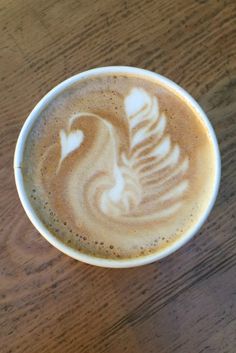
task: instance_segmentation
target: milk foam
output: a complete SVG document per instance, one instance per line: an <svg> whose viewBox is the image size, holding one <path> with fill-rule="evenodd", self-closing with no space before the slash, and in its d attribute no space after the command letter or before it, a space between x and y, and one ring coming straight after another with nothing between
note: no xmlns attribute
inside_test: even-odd
<svg viewBox="0 0 236 353"><path fill-rule="evenodd" d="M49 105L33 129L26 146L23 170L29 194L36 189L31 200L39 215L55 235L67 243L81 251L104 257L124 258L138 256L161 249L180 237L197 221L207 202L207 195L210 194L215 171L212 154L212 147L203 125L194 112L172 92L154 82L128 77L113 78L104 76L96 78L92 82L79 83Z"/></svg>
<svg viewBox="0 0 236 353"><path fill-rule="evenodd" d="M134 87L129 94L124 100L124 107L128 121L129 131L129 143L130 147L126 154L119 155L118 147L115 143L116 139L116 133L115 128L102 117L93 113L85 112L79 112L74 114L69 119L69 128L78 119L82 117L93 118L99 119L107 128L111 137L111 149L113 149L113 159L112 163L113 173L111 182L112 187L102 191L98 204L99 209L105 214L110 217L118 217L127 216L138 208L141 203L147 199L148 194L157 195L157 199L148 201L153 205L152 210L149 216L156 219L165 217L176 212L180 207L182 203L181 199L188 187L188 179L182 180L188 168L188 158L184 156L177 144L173 146L171 142L171 137L165 133L165 128L167 119L165 115L160 115L158 101L157 97L151 96L142 88ZM80 146L86 136L81 130L74 130L67 133L62 129L60 132L61 156L57 172L62 162L69 154ZM167 169L165 175L161 175L160 172L163 168ZM170 188L168 188L171 177L173 181ZM148 142L151 137L155 138L149 144ZM181 182L176 178L181 175ZM145 172L141 169L145 164ZM141 213L138 218L142 218ZM99 180L97 187L99 187Z"/></svg>

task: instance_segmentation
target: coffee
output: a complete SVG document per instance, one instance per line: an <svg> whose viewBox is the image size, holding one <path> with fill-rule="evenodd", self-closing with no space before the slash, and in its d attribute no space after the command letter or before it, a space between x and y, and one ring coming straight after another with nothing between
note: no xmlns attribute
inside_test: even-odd
<svg viewBox="0 0 236 353"><path fill-rule="evenodd" d="M44 109L34 124L26 140L22 168L25 187L32 206L40 219L55 236L71 247L96 257L120 259L139 257L162 250L176 242L195 226L208 206L213 190L216 173L216 165L213 144L207 128L196 111L174 90L158 80L138 75L110 74L108 73L82 79L57 95Z"/></svg>

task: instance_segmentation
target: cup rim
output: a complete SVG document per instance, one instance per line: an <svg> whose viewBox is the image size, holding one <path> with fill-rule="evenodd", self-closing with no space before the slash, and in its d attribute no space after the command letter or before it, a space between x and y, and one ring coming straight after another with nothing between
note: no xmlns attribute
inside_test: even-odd
<svg viewBox="0 0 236 353"><path fill-rule="evenodd" d="M28 217L33 225L46 240L59 250L69 256L85 263L102 267L115 268L126 268L139 266L151 263L161 259L173 253L189 241L199 230L206 220L214 205L218 193L221 174L221 164L219 148L214 130L207 116L200 106L190 94L177 84L169 79L157 73L144 69L127 66L108 66L106 67L101 67L88 70L75 75L67 79L60 83L52 89L38 102L25 121L19 135L16 145L14 156L14 172L16 187L23 207ZM81 79L87 78L96 75L101 75L106 73L121 74L133 74L150 78L155 79L176 92L195 110L202 120L207 129L213 145L216 167L216 172L213 190L205 212L201 216L198 222L184 235L179 239L174 242L168 247L154 253L140 257L124 259L107 259L86 254L67 245L50 232L39 218L33 208L28 197L24 187L23 176L21 170L21 165L23 158L25 142L33 124L47 104L62 91Z"/></svg>

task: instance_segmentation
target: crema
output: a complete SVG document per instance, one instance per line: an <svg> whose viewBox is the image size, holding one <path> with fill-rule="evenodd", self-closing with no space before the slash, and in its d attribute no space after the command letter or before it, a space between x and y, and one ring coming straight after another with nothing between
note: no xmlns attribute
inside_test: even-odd
<svg viewBox="0 0 236 353"><path fill-rule="evenodd" d="M176 92L156 79L132 75L116 74L102 74L80 80L56 96L43 111L34 124L26 141L22 166L25 187L32 205L40 219L53 234L68 245L80 251L97 257L108 258L133 258L156 252L171 245L178 240L197 223L207 207L211 196L216 172L215 159L212 142L206 127L196 111Z"/></svg>

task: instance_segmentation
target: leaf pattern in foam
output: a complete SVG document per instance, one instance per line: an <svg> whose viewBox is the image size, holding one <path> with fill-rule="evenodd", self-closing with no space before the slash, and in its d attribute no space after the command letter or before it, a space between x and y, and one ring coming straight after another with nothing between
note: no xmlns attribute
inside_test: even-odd
<svg viewBox="0 0 236 353"><path fill-rule="evenodd" d="M171 142L171 137L165 132L167 124L167 119L164 113L160 113L158 101L157 97L151 96L142 88L133 88L130 93L125 99L124 104L125 111L129 122L130 146L129 156L125 156L126 166L135 176L137 182L141 189L141 195L139 204L133 212L134 215L145 216L145 214L152 214L156 217L163 218L170 216L180 208L182 203L181 200L188 187L188 182L186 175L189 165L189 161L187 157L183 155L179 146Z"/></svg>

